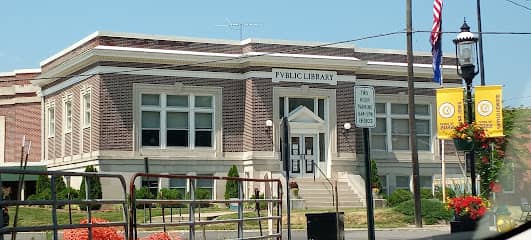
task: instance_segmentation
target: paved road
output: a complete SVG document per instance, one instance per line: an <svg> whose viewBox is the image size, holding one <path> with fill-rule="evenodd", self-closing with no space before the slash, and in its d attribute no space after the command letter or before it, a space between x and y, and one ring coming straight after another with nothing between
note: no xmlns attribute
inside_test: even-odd
<svg viewBox="0 0 531 240"><path fill-rule="evenodd" d="M456 235L449 236L449 226L440 226L438 227L431 227L419 229L415 228L397 228L393 229L377 230L375 234L376 239L396 240L409 239L435 239L439 240L448 239L471 239L471 235L465 235L460 237ZM237 237L235 231L211 231L205 233L206 238L203 238L203 234L201 231L197 231L196 235L196 239L201 240L205 239L210 240L216 240L233 239ZM368 235L366 230L354 230L350 229L345 231L345 240L367 240ZM47 239L44 233L19 233L17 236L17 240L39 240L54 239L49 236ZM302 240L307 239L306 230L294 230L292 233L292 240ZM257 231L245 232L245 236L257 236L258 232ZM181 232L182 236L188 239L188 233ZM140 237L148 235L146 233L139 233ZM5 240L11 239L9 235L5 235ZM287 232L284 232L284 239L287 239Z"/></svg>

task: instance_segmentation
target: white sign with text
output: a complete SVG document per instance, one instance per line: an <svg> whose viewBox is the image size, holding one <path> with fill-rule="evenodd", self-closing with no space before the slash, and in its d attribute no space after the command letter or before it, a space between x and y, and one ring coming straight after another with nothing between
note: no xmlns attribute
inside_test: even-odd
<svg viewBox="0 0 531 240"><path fill-rule="evenodd" d="M375 98L375 89L371 86L354 86L355 104L355 126L359 128L375 128L376 126Z"/></svg>
<svg viewBox="0 0 531 240"><path fill-rule="evenodd" d="M275 82L287 81L288 82L294 82L317 83L321 83L333 85L337 85L337 72L333 71L309 70L292 69L288 69L272 68L272 81Z"/></svg>

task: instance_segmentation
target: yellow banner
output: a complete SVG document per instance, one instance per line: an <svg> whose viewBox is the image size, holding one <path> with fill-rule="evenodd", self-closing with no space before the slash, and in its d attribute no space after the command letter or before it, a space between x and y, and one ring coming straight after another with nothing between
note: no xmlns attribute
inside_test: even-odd
<svg viewBox="0 0 531 240"><path fill-rule="evenodd" d="M465 121L464 116L464 88L442 88L440 89L436 89L437 119L437 134L439 139L453 139L453 133L455 126L456 126Z"/></svg>
<svg viewBox="0 0 531 240"><path fill-rule="evenodd" d="M475 121L477 125L485 129L487 137L498 137L503 136L503 127L502 104L502 85L493 85L491 86L475 86Z"/></svg>

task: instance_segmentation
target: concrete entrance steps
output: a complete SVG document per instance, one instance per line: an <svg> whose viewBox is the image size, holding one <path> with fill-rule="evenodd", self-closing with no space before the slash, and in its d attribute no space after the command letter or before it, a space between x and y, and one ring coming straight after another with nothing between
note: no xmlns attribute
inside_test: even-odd
<svg viewBox="0 0 531 240"><path fill-rule="evenodd" d="M299 194L300 198L304 199L304 205L306 209L331 209L335 208L333 201L333 197L334 192L329 183L326 179L316 179L314 183L314 178L298 178L296 181L299 187ZM339 179L338 182L339 209L363 207L363 197L349 187L347 181Z"/></svg>

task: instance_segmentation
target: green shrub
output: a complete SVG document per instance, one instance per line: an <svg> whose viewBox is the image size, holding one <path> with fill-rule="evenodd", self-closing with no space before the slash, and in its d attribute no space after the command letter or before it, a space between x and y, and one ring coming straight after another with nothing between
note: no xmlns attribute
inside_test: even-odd
<svg viewBox="0 0 531 240"><path fill-rule="evenodd" d="M442 221L448 221L452 218L452 213L448 210L445 207L441 201L434 199L421 199L421 209L423 222L428 225L432 224L436 224ZM405 220L409 222L409 223L413 223L415 218L414 209L414 200L408 200L397 205L393 210L405 215Z"/></svg>
<svg viewBox="0 0 531 240"><path fill-rule="evenodd" d="M408 190L404 189L396 189L389 197L388 202L390 206L395 206L401 203L412 199L413 197L412 193Z"/></svg>
<svg viewBox="0 0 531 240"><path fill-rule="evenodd" d="M230 199L231 198L238 198L238 182L234 180L228 180L226 183L224 196L226 200ZM227 176L230 177L239 177L238 171L236 166L234 164L230 169Z"/></svg>
<svg viewBox="0 0 531 240"><path fill-rule="evenodd" d="M152 194L148 187L145 186L138 189L135 189L135 199L155 199L155 195ZM148 204L136 204L136 208L143 209L143 208L148 206Z"/></svg>
<svg viewBox="0 0 531 240"><path fill-rule="evenodd" d="M195 199L198 200L208 200L212 199L211 192L209 189L197 188L199 189L195 189ZM200 204L195 204L194 207L198 207L205 208L210 206L211 205L207 203L204 203ZM185 199L192 199L190 198L190 194L188 191L185 196Z"/></svg>
<svg viewBox="0 0 531 240"><path fill-rule="evenodd" d="M448 198L452 198L456 197L456 192L451 188L447 188L449 187L445 188L446 193L446 197ZM442 202L443 198L442 189L441 187L436 187L435 192L435 198L441 200Z"/></svg>
<svg viewBox="0 0 531 240"><path fill-rule="evenodd" d="M432 199L434 198L432 192L432 190L430 189L424 188L420 190L420 193L421 199Z"/></svg>
<svg viewBox="0 0 531 240"><path fill-rule="evenodd" d="M81 199L85 199L86 197L85 183L86 179L88 179L90 187L89 192L89 199L100 199L102 198L102 194L101 183L99 177L86 177L88 178L83 177L82 180L79 193L79 198ZM90 204L90 206L89 206L91 210L98 210L101 208L101 204ZM92 166L88 166L85 168L85 172L97 172L97 170ZM88 206L85 204L80 204L80 209L84 209Z"/></svg>
<svg viewBox="0 0 531 240"><path fill-rule="evenodd" d="M176 189L162 188L159 192L157 199L168 200L172 200L183 199L183 196L181 192L180 192ZM162 204L166 207L183 207L183 204Z"/></svg>

